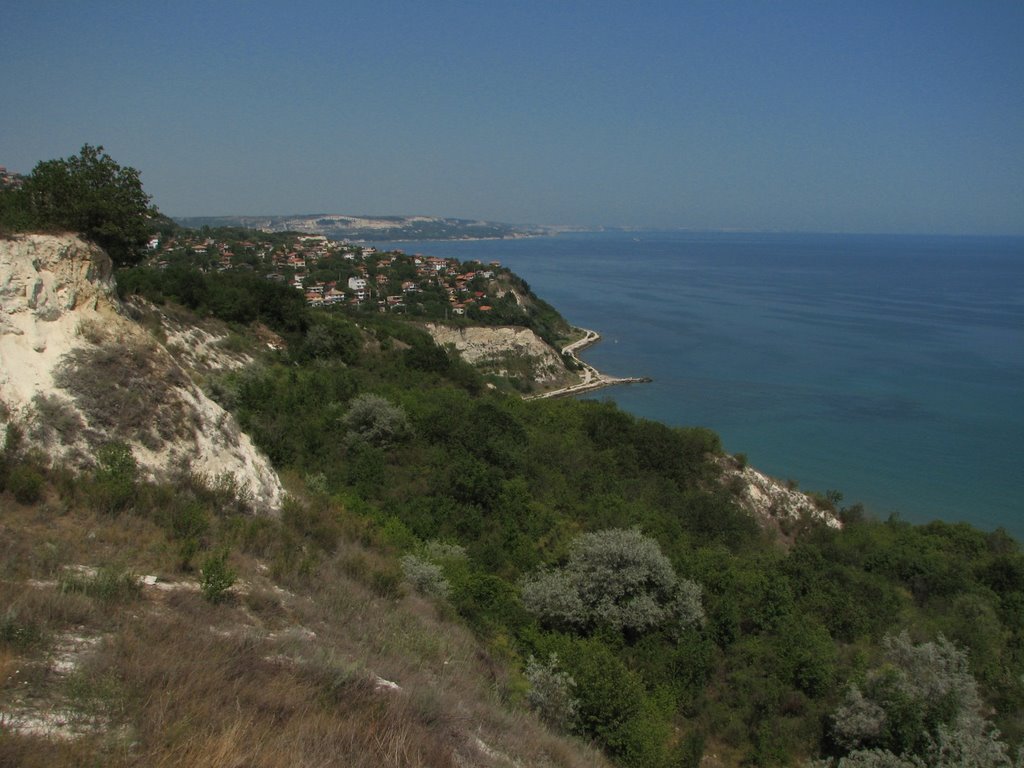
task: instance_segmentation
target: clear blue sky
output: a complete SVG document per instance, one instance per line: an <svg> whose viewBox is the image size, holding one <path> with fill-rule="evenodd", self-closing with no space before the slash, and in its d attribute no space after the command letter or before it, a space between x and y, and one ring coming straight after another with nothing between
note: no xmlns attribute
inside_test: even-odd
<svg viewBox="0 0 1024 768"><path fill-rule="evenodd" d="M931 1L626 2L537 0L233 2L140 2L5 0L0 11L0 165L27 173L39 160L75 154L83 143L102 144L117 161L137 168L156 204L171 216L317 212L425 214L548 224L837 231L1024 234L1024 2Z"/></svg>

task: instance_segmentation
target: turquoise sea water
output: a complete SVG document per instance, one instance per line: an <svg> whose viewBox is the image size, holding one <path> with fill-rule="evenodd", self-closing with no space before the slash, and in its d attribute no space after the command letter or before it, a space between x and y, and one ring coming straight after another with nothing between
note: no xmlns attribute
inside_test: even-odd
<svg viewBox="0 0 1024 768"><path fill-rule="evenodd" d="M688 233L581 233L529 240L393 244L407 251L501 262L524 277L537 294L554 304L570 322L600 331L605 340L583 353L587 360L610 374L652 376L654 383L603 390L593 397L612 399L632 413L676 425L705 425L719 432L728 451L746 453L754 466L811 490L837 489L881 518L896 512L909 521L965 520L987 530L1000 526L1024 541L1024 471L1020 454L1024 428L1024 238Z"/></svg>

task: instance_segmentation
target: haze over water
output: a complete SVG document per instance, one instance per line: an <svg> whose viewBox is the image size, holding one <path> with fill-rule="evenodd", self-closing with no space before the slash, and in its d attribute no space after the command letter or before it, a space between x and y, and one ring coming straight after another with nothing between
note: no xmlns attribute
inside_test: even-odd
<svg viewBox="0 0 1024 768"><path fill-rule="evenodd" d="M1024 238L617 232L512 241L396 243L407 252L500 261L524 277L538 295L555 305L570 322L600 331L605 340L583 354L598 368L612 374L652 376L653 384L602 390L593 397L613 399L629 412L675 425L705 425L719 433L728 452L745 452L754 466L811 490L841 489L845 503L861 502L879 518L897 512L908 521L963 520L988 530L1001 526L1024 541L1023 476L1019 452L1024 430Z"/></svg>

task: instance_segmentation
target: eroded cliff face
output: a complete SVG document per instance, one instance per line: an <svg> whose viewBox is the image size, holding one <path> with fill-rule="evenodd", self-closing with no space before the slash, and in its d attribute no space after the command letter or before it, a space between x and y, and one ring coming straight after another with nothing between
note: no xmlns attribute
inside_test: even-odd
<svg viewBox="0 0 1024 768"><path fill-rule="evenodd" d="M805 520L818 522L837 529L843 526L834 512L819 507L811 496L796 489L749 466L740 466L730 457L724 457L719 463L723 470L722 479L725 484L734 490L736 499L740 506L764 524L782 528Z"/></svg>
<svg viewBox="0 0 1024 768"><path fill-rule="evenodd" d="M511 326L483 327L455 327L426 323L426 329L440 346L452 345L463 359L484 373L507 377L523 376L543 388L551 388L575 381L576 377L567 369L560 355L530 329Z"/></svg>
<svg viewBox="0 0 1024 768"><path fill-rule="evenodd" d="M183 471L198 472L214 482L228 480L249 495L256 510L273 514L280 506L283 492L276 472L229 415L194 384L189 372L152 335L126 316L116 296L110 259L102 250L71 235L29 235L0 241L0 418L20 422L53 460L84 469L92 465L97 447L113 439L129 443L140 467L152 477L161 478Z"/></svg>

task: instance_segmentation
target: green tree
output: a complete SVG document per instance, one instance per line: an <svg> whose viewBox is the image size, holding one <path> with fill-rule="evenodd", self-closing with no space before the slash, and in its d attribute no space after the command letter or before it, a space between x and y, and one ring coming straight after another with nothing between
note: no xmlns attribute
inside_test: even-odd
<svg viewBox="0 0 1024 768"><path fill-rule="evenodd" d="M199 585L205 599L212 603L219 603L226 600L228 591L234 584L236 580L236 574L227 563L228 553L225 549L208 556L201 567Z"/></svg>
<svg viewBox="0 0 1024 768"><path fill-rule="evenodd" d="M138 478L138 466L130 447L122 442L111 442L101 447L97 453L97 462L92 489L93 502L97 509L105 512L118 513L130 507L136 498L136 486Z"/></svg>
<svg viewBox="0 0 1024 768"><path fill-rule="evenodd" d="M141 259L144 247L152 231L152 219L157 213L150 205L150 198L143 190L138 171L133 168L120 166L100 147L84 144L77 156L40 162L24 183L20 199L27 211L27 220L21 222L35 228L64 229L80 233L106 250L116 266L134 265Z"/></svg>

